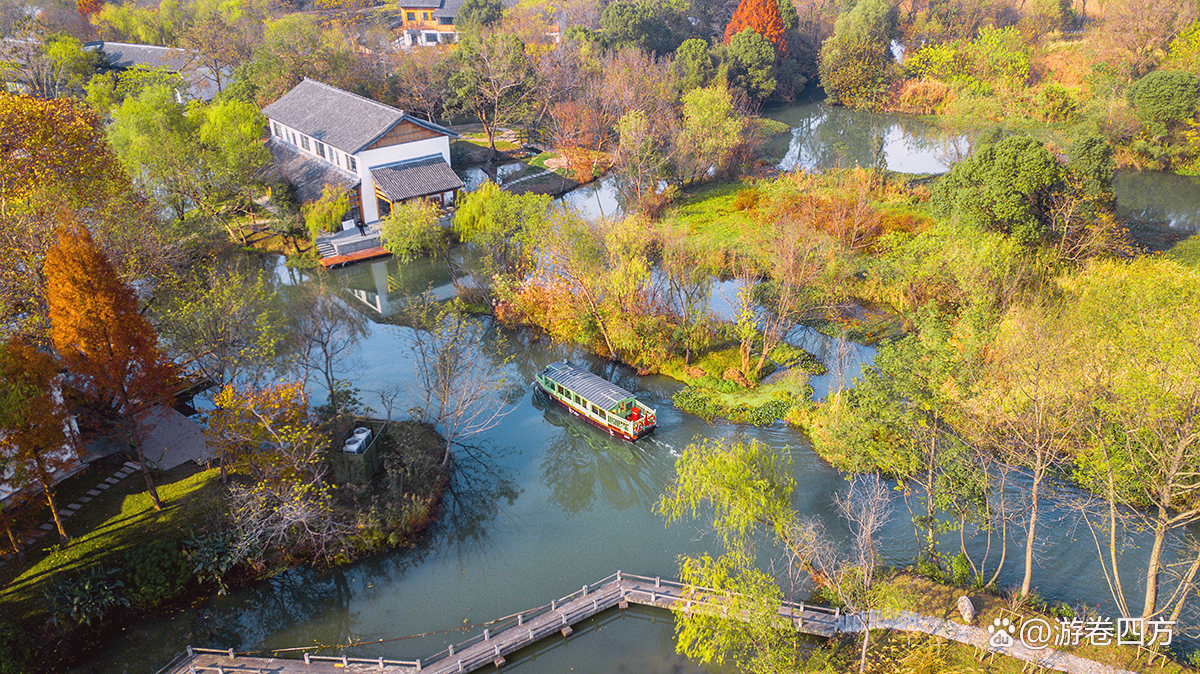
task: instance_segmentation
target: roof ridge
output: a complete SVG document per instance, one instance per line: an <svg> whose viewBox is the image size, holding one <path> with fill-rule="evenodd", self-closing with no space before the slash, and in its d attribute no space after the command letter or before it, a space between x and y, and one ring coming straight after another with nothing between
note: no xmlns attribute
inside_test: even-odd
<svg viewBox="0 0 1200 674"><path fill-rule="evenodd" d="M380 107L390 111L399 112L402 119L409 116L406 111L386 104L381 102L329 84L309 77L304 77L304 81L309 81L337 92L351 96Z"/></svg>

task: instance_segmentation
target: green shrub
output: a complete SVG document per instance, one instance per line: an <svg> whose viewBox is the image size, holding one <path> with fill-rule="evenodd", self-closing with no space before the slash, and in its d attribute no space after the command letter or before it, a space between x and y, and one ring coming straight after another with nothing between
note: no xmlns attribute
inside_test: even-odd
<svg viewBox="0 0 1200 674"><path fill-rule="evenodd" d="M46 604L54 622L61 625L74 624L88 625L101 620L115 608L130 605L124 594L124 583L118 578L119 570L102 568L97 566L75 575L55 580L45 591Z"/></svg>
<svg viewBox="0 0 1200 674"><path fill-rule="evenodd" d="M961 552L951 559L951 580L956 585L965 585L970 578L971 568L970 563L965 553Z"/></svg>
<svg viewBox="0 0 1200 674"><path fill-rule="evenodd" d="M130 599L136 606L147 609L153 608L180 593L190 576L190 570L177 542L173 540L163 540L133 549L126 554L124 568L124 577Z"/></svg>
<svg viewBox="0 0 1200 674"><path fill-rule="evenodd" d="M1140 79L1130 90L1129 101L1136 110L1138 117L1150 132L1156 135L1165 135L1178 124L1189 119L1195 114L1197 101L1200 97L1200 78L1186 71L1156 71Z"/></svg>
<svg viewBox="0 0 1200 674"><path fill-rule="evenodd" d="M184 542L186 558L191 566L191 574L201 583L211 580L218 585L218 594L225 594L228 589L224 581L224 576L234 564L232 542L229 535L217 532L201 534L193 532Z"/></svg>
<svg viewBox="0 0 1200 674"><path fill-rule="evenodd" d="M1058 122L1067 121L1075 111L1077 106L1076 102L1067 89L1056 82L1050 82L1041 89L1035 96L1034 101L1043 119L1048 122Z"/></svg>
<svg viewBox="0 0 1200 674"><path fill-rule="evenodd" d="M917 561L916 571L918 575L937 582L944 582L945 576L938 562L926 555L921 555Z"/></svg>
<svg viewBox="0 0 1200 674"><path fill-rule="evenodd" d="M675 394L672 399L675 406L682 411L702 418L709 421L724 414L725 409L702 391L692 387L686 387Z"/></svg>
<svg viewBox="0 0 1200 674"><path fill-rule="evenodd" d="M740 211L752 209L759 203L760 193L756 190L751 188L741 190L737 193L733 201L733 209Z"/></svg>
<svg viewBox="0 0 1200 674"><path fill-rule="evenodd" d="M16 624L0 623L0 674L23 674L33 668L36 649L34 638L27 630Z"/></svg>

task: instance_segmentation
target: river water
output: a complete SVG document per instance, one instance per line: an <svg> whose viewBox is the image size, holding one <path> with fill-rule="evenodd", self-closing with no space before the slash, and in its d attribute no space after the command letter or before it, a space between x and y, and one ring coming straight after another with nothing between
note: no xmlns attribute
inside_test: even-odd
<svg viewBox="0 0 1200 674"><path fill-rule="evenodd" d="M492 329L480 357L507 361L504 397L510 411L499 426L467 441L471 448L458 450L455 477L441 516L418 546L381 555L326 574L298 568L244 589L129 626L77 672L153 672L186 644L248 651L371 642L345 651L355 657L424 658L481 630L484 622L547 603L617 571L675 577L678 555L717 550L713 540L694 523L666 527L652 507L673 475L676 456L688 443L707 438L755 438L792 455L798 486L795 505L802 512L822 516L836 537L847 533L832 511L831 497L847 481L815 455L804 435L784 425L756 427L719 421L711 425L673 409L670 399L680 384L662 377L645 377L527 333ZM875 149L883 148L890 169L929 172L943 169L954 144L928 123L910 118L866 115L810 103L767 113L796 127L769 149L786 164L808 168L875 163ZM632 608L625 612L613 610L578 626L571 638L552 638L510 658L505 670L525 673L718 672L723 668L697 665L675 654L671 616L657 610ZM406 339L409 329L392 323L388 316L410 294L430 287L439 295L449 294L448 277L439 265L422 260L402 268L389 259L333 272L349 286L348 300L370 318L368 335L343 376L362 392L365 404L379 406L373 392L395 387L406 392L413 375ZM585 364L657 408L660 427L647 439L634 444L614 440L556 409L534 394L533 375L547 364L565 358ZM1034 583L1046 599L1095 605L1113 614L1089 533L1076 528L1064 507L1053 500L1046 504ZM872 348L837 341L800 329L789 338L825 360L832 374L813 380L816 396L854 377L873 356ZM916 550L907 511L898 503L894 520L883 533L884 562L908 564ZM1179 215L1171 225L1195 229L1200 197L1181 188L1179 202L1155 202L1151 186L1142 185L1148 207ZM617 203L610 184L599 180L566 200L593 215L614 213ZM1023 535L1012 533L1002 586L1018 583ZM1131 572L1145 553L1144 539L1131 540L1122 560ZM280 283L306 282L306 275L266 261Z"/></svg>

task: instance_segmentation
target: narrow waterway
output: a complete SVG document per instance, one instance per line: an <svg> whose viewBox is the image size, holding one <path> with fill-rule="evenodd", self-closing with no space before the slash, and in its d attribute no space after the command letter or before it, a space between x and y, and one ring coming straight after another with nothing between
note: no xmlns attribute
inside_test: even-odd
<svg viewBox="0 0 1200 674"><path fill-rule="evenodd" d="M845 486L845 478L818 458L802 434L781 424L759 427L720 422L710 425L674 410L669 400L680 384L662 377L638 377L632 370L600 361L527 333L492 329L479 357L505 361L508 386L502 394L510 410L501 425L473 439L458 453L455 478L441 517L417 547L381 555L327 574L298 568L237 592L128 626L98 657L72 671L152 673L186 644L248 651L371 642L346 651L355 656L425 657L482 629L482 623L545 603L620 569L639 574L675 576L678 555L717 549L697 524L665 526L652 507L673 475L677 453L694 440L740 437L755 438L792 455L798 486L795 506L802 512L823 517L836 536L846 532L832 512L831 495ZM766 112L797 129L778 138L773 150L787 168L874 164L882 147L889 169L928 172L943 171L956 143L919 119L859 114L812 103ZM583 625L568 639L550 639L510 659L505 670L526 673L715 672L675 655L671 616L648 609L607 612ZM411 294L431 287L439 296L451 292L442 267L424 260L401 268L393 261L379 261L334 272L349 288L347 298L369 318L369 333L345 373L369 406L380 407L376 391L409 390L413 375L404 327L389 323L389 315ZM658 408L659 429L647 440L632 445L603 435L536 397L530 380L546 363L565 358L586 364ZM1076 604L1084 602L1112 615L1108 593L1088 530L1078 528L1061 498L1054 495L1045 506L1034 582L1044 598ZM821 356L831 373L813 381L817 397L852 379L873 356L873 348L841 343L808 330L797 330L789 339ZM1199 193L1178 188L1179 199L1155 200L1154 187L1120 187L1144 193L1146 208L1160 207L1174 225L1196 229ZM902 501L881 545L886 564L907 564L915 553L915 539ZM598 181L566 197L565 201L595 216L619 211L611 181ZM1003 587L1019 582L1023 535L1011 531ZM1125 549L1126 589L1137 588L1134 571L1145 554L1144 539L1132 539ZM267 262L280 283L306 282L307 275Z"/></svg>
<svg viewBox="0 0 1200 674"><path fill-rule="evenodd" d="M672 477L676 456L687 443L707 438L752 437L791 454L796 468L798 510L823 517L837 536L846 533L832 511L831 497L846 481L812 452L804 435L781 424L758 427L719 422L712 425L674 410L669 399L680 385L663 377L639 377L628 368L595 360L571 348L536 339L530 333L491 330L481 357L507 363L509 413L500 426L472 440L458 455L456 475L441 518L418 547L385 554L327 574L300 568L185 610L129 626L100 657L75 672L152 672L185 644L253 651L314 645L378 642L349 649L352 656L414 658L427 656L482 629L481 623L547 602L620 569L641 574L675 576L677 555L716 550L697 524L666 527L652 507ZM682 672L721 671L691 663L674 654L671 617L639 608L624 614L612 610L581 626L569 640L552 639L511 659L505 669L536 674L555 672ZM343 373L372 405L375 391L409 387L413 373L405 337L409 328L391 324L378 307L400 305L411 287L440 287L448 280L438 265L419 263L400 269L394 261L381 261L336 272L350 285L352 301L371 318L370 331L351 370ZM658 408L660 428L649 438L633 445L602 434L537 397L530 380L545 364L564 358L586 364ZM1035 582L1043 596L1058 601L1107 605L1103 578L1085 531L1077 531L1063 509L1048 505ZM797 331L791 338L817 353L848 382L873 355L868 347L838 348L837 342L810 331ZM884 562L903 565L913 558L916 543L902 503L898 502L895 520L884 533ZM1002 586L1019 581L1020 537L1014 533ZM277 267L279 282L303 282L303 274ZM1130 565L1144 553L1134 541L1123 558ZM837 378L833 374L814 382L819 397Z"/></svg>

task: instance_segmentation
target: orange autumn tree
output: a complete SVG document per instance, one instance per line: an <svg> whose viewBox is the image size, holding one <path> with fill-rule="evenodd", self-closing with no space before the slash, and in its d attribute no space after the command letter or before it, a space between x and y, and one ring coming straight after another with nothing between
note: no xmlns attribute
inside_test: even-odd
<svg viewBox="0 0 1200 674"><path fill-rule="evenodd" d="M747 28L757 32L773 44L777 54L786 54L787 50L783 19L776 0L741 0L725 31L724 41L727 45L736 34Z"/></svg>
<svg viewBox="0 0 1200 674"><path fill-rule="evenodd" d="M44 265L51 340L68 370L70 384L85 421L97 428L113 429L126 441L133 440L138 415L155 405L171 403L176 382L175 369L158 349L156 332L139 312L134 291L120 280L114 268L94 242L87 228L67 221L58 228L58 242L47 253ZM139 442L134 447L155 509L161 509L161 503Z"/></svg>
<svg viewBox="0 0 1200 674"><path fill-rule="evenodd" d="M103 0L76 0L77 12L86 19L93 17L99 13L103 7Z"/></svg>
<svg viewBox="0 0 1200 674"><path fill-rule="evenodd" d="M55 475L76 461L76 453L68 442L66 428L67 416L63 399L58 390L58 365L52 357L24 343L20 338L13 336L4 344L0 344L0 469L0 474L8 470L10 487L20 490L28 489L41 490L49 506L58 532L64 541L70 540L58 511L55 496ZM8 534L14 549L19 548L10 528Z"/></svg>

